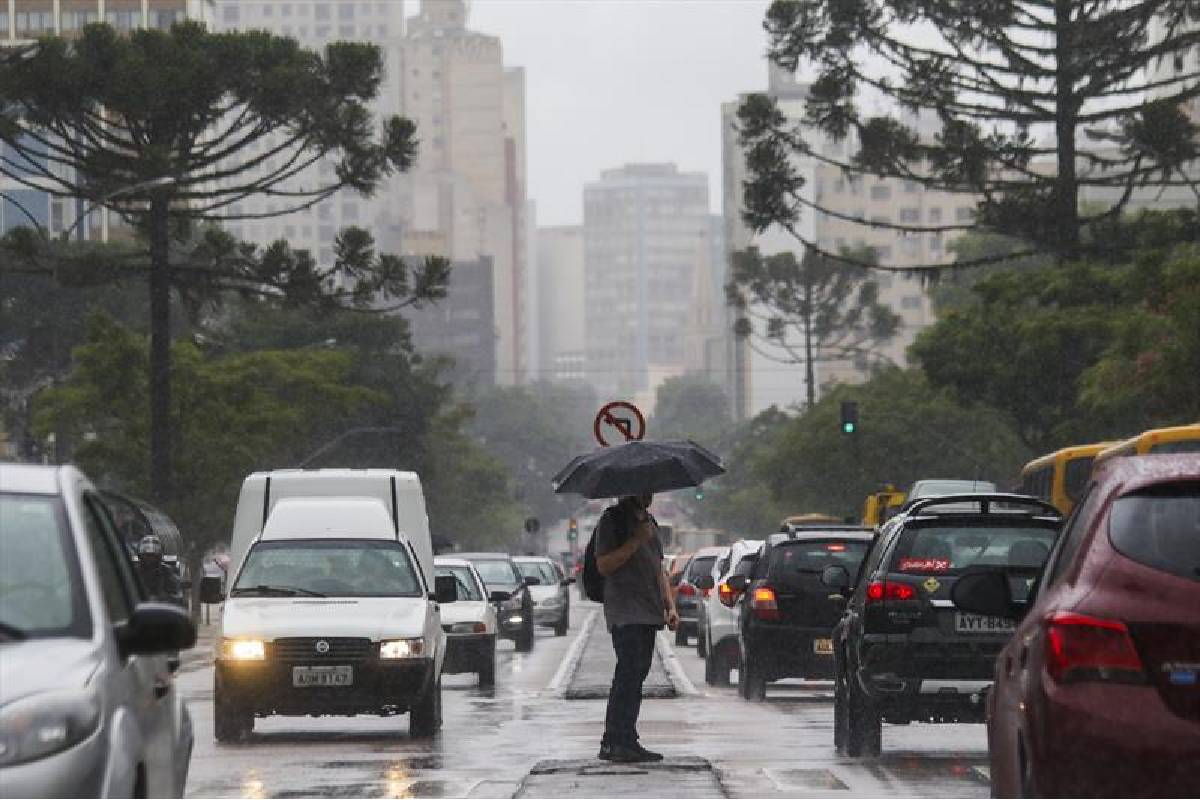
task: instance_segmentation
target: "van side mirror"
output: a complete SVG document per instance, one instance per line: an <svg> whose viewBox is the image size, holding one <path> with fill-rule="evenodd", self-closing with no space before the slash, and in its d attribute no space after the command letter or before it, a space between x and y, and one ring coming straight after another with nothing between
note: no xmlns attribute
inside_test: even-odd
<svg viewBox="0 0 1200 800"><path fill-rule="evenodd" d="M489 600L494 603L502 603L511 599L512 595L510 592L499 590L495 590L489 593Z"/></svg>
<svg viewBox="0 0 1200 800"><path fill-rule="evenodd" d="M697 588L703 591L711 591L715 586L715 582L711 575L704 575L696 583Z"/></svg>
<svg viewBox="0 0 1200 800"><path fill-rule="evenodd" d="M222 585L223 581L221 577L217 576L203 576L200 582L200 602L207 604L218 604L224 601L224 590Z"/></svg>
<svg viewBox="0 0 1200 800"><path fill-rule="evenodd" d="M532 586L541 585L541 579L535 576L526 576L524 579L524 584L527 586Z"/></svg>
<svg viewBox="0 0 1200 800"><path fill-rule="evenodd" d="M843 565L837 564L826 566L822 571L820 579L823 585L832 589L843 591L849 588L850 584L850 577L846 568Z"/></svg>
<svg viewBox="0 0 1200 800"><path fill-rule="evenodd" d="M433 599L440 603L452 603L458 601L458 582L454 575L441 575L435 577L435 590Z"/></svg>
<svg viewBox="0 0 1200 800"><path fill-rule="evenodd" d="M560 585L565 587L576 583L576 579L573 577L566 577L560 581Z"/></svg>
<svg viewBox="0 0 1200 800"><path fill-rule="evenodd" d="M968 612L987 616L1017 619L1021 616L1023 604L1018 604L1013 601L1008 573L1003 570L993 569L967 569L953 585L950 592L951 600L958 609Z"/></svg>
<svg viewBox="0 0 1200 800"><path fill-rule="evenodd" d="M170 603L144 602L137 605L128 619L116 625L114 631L119 650L123 657L134 655L155 655L192 648L196 640L196 629L187 613L178 606Z"/></svg>
<svg viewBox="0 0 1200 800"><path fill-rule="evenodd" d="M750 582L748 576L735 574L726 579L725 583L729 588L735 592L741 593L746 591Z"/></svg>

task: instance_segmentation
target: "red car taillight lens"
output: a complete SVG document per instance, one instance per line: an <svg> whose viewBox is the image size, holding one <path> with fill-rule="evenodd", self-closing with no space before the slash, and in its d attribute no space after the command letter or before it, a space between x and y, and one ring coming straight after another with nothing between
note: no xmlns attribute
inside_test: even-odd
<svg viewBox="0 0 1200 800"><path fill-rule="evenodd" d="M718 586L718 598L721 603L728 607L732 607L736 602L738 594L727 583L723 582Z"/></svg>
<svg viewBox="0 0 1200 800"><path fill-rule="evenodd" d="M690 583L681 583L678 587L678 594L683 596L692 597L697 593L695 589Z"/></svg>
<svg viewBox="0 0 1200 800"><path fill-rule="evenodd" d="M1120 621L1096 618L1069 612L1054 612L1045 619L1045 656L1047 672L1055 681L1065 683L1087 681L1134 683L1144 682L1143 666L1125 624Z"/></svg>
<svg viewBox="0 0 1200 800"><path fill-rule="evenodd" d="M913 601L916 597L916 591L911 585L902 582L888 581L874 581L867 585L866 596L867 604L889 601Z"/></svg>
<svg viewBox="0 0 1200 800"><path fill-rule="evenodd" d="M760 587L754 590L751 600L751 609L758 618L767 621L775 621L780 619L780 614L776 594L771 587Z"/></svg>

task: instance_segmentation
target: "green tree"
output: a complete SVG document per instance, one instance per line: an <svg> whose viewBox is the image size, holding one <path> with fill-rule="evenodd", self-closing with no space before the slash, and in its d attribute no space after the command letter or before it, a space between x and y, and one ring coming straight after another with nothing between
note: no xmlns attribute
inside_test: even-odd
<svg viewBox="0 0 1200 800"><path fill-rule="evenodd" d="M865 366L881 361L877 350L895 335L900 318L879 300L879 288L866 267L808 250L800 261L790 251L764 257L756 247L733 253L731 282L727 288L727 298L738 314L734 332L749 339L757 352L779 362L804 364L807 406L815 403L815 363L850 360ZM868 250L847 254L847 258L863 263L874 263L874 254Z"/></svg>
<svg viewBox="0 0 1200 800"><path fill-rule="evenodd" d="M1137 187L1148 185L1195 185L1185 170L1200 156L1196 125L1180 110L1183 102L1200 95L1200 68L1190 54L1200 39L1192 0L1003 0L775 0L766 14L770 61L784 70L814 75L800 122L789 120L772 97L753 94L737 112L749 178L745 185L746 222L756 232L778 224L803 240L798 224L802 211L820 212L848 221L854 218L826 207L806 190L805 163L832 164L851 177L869 175L915 181L933 189L978 197L976 221L941 225L870 221L861 224L911 233L959 232L978 227L1029 242L1030 249L1072 259L1085 251L1085 231L1100 228L1118 216ZM1081 215L1079 197L1085 187L1112 194L1112 200L1094 213ZM890 101L893 112L876 112L880 95ZM936 122L936 133L921 130L915 120ZM850 144L842 158L826 142ZM1077 146L1087 136L1098 144L1091 149Z"/></svg>
<svg viewBox="0 0 1200 800"><path fill-rule="evenodd" d="M87 25L76 40L45 36L24 58L0 61L0 143L0 174L31 187L105 206L135 224L148 245L140 272L148 287L150 326L148 447L152 495L160 500L170 497L172 457L170 307L171 288L205 292L224 290L284 296L292 303L336 300L351 305L401 306L444 284L445 262L431 259L416 271L397 257L375 255L370 234L353 228L341 233L335 264L319 264L281 242L261 251L215 231L197 232L196 224L238 218L238 201L264 192L279 199L273 215L305 209L345 188L369 195L385 176L410 167L416 155L415 126L401 117L375 122L367 106L377 95L384 72L381 51L373 45L345 42L328 45L323 55L305 50L294 40L262 32L212 33L196 22L175 24L169 32L142 28L123 37L107 24ZM24 248L27 263L52 268L58 257L53 242L42 248ZM177 268L172 252L173 241L190 242L186 268ZM335 168L315 179L310 168L323 163Z"/></svg>
<svg viewBox="0 0 1200 800"><path fill-rule="evenodd" d="M653 416L649 421L647 438L658 440L693 440L712 449L722 449L733 422L729 399L723 389L701 374L691 373L666 379L658 388Z"/></svg>

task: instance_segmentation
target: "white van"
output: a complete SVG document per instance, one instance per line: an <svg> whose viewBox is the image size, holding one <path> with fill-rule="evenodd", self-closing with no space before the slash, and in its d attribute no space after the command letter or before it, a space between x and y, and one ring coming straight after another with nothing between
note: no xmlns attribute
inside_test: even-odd
<svg viewBox="0 0 1200 800"><path fill-rule="evenodd" d="M420 483L415 475L377 470L322 470L251 475L246 481L237 513L233 545L236 566L229 584L215 660L214 725L217 741L243 740L252 730L256 717L272 715L410 714L410 732L415 736L432 736L441 726L441 674L447 646L438 603L456 600L454 580L435 580ZM238 526L256 506L267 511L264 524ZM415 536L402 527L404 501ZM343 496L301 493L306 489L316 492L345 491ZM353 472L362 478L357 486L348 478Z"/></svg>

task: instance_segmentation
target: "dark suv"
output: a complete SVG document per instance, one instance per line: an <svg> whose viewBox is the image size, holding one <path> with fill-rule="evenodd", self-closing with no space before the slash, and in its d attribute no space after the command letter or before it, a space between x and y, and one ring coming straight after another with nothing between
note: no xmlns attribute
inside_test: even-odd
<svg viewBox="0 0 1200 800"><path fill-rule="evenodd" d="M850 595L844 612L834 631L835 675L835 746L851 756L877 755L881 748L881 722L982 722L995 659L1013 632L1012 620L957 611L950 597L951 587L964 569L989 566L1011 570L1025 593L1052 548L1063 521L1054 506L1032 497L987 492L920 499L885 524L854 582L854 571L834 565L823 572L822 583Z"/></svg>
<svg viewBox="0 0 1200 800"><path fill-rule="evenodd" d="M842 603L821 581L823 570L837 564L848 574L856 572L873 539L873 531L863 527L830 525L819 528L803 528L770 535L765 541L749 577L736 575L726 580L731 589L745 592L739 619L740 668L739 686L742 696L751 700L765 699L767 682L787 678L827 678L833 676L833 663L831 631L841 615Z"/></svg>
<svg viewBox="0 0 1200 800"><path fill-rule="evenodd" d="M470 561L475 567L489 593L489 599L496 608L499 638L514 640L517 652L529 652L534 648L535 632L534 605L529 588L533 580L523 577L511 556L505 553L461 553L454 556Z"/></svg>

